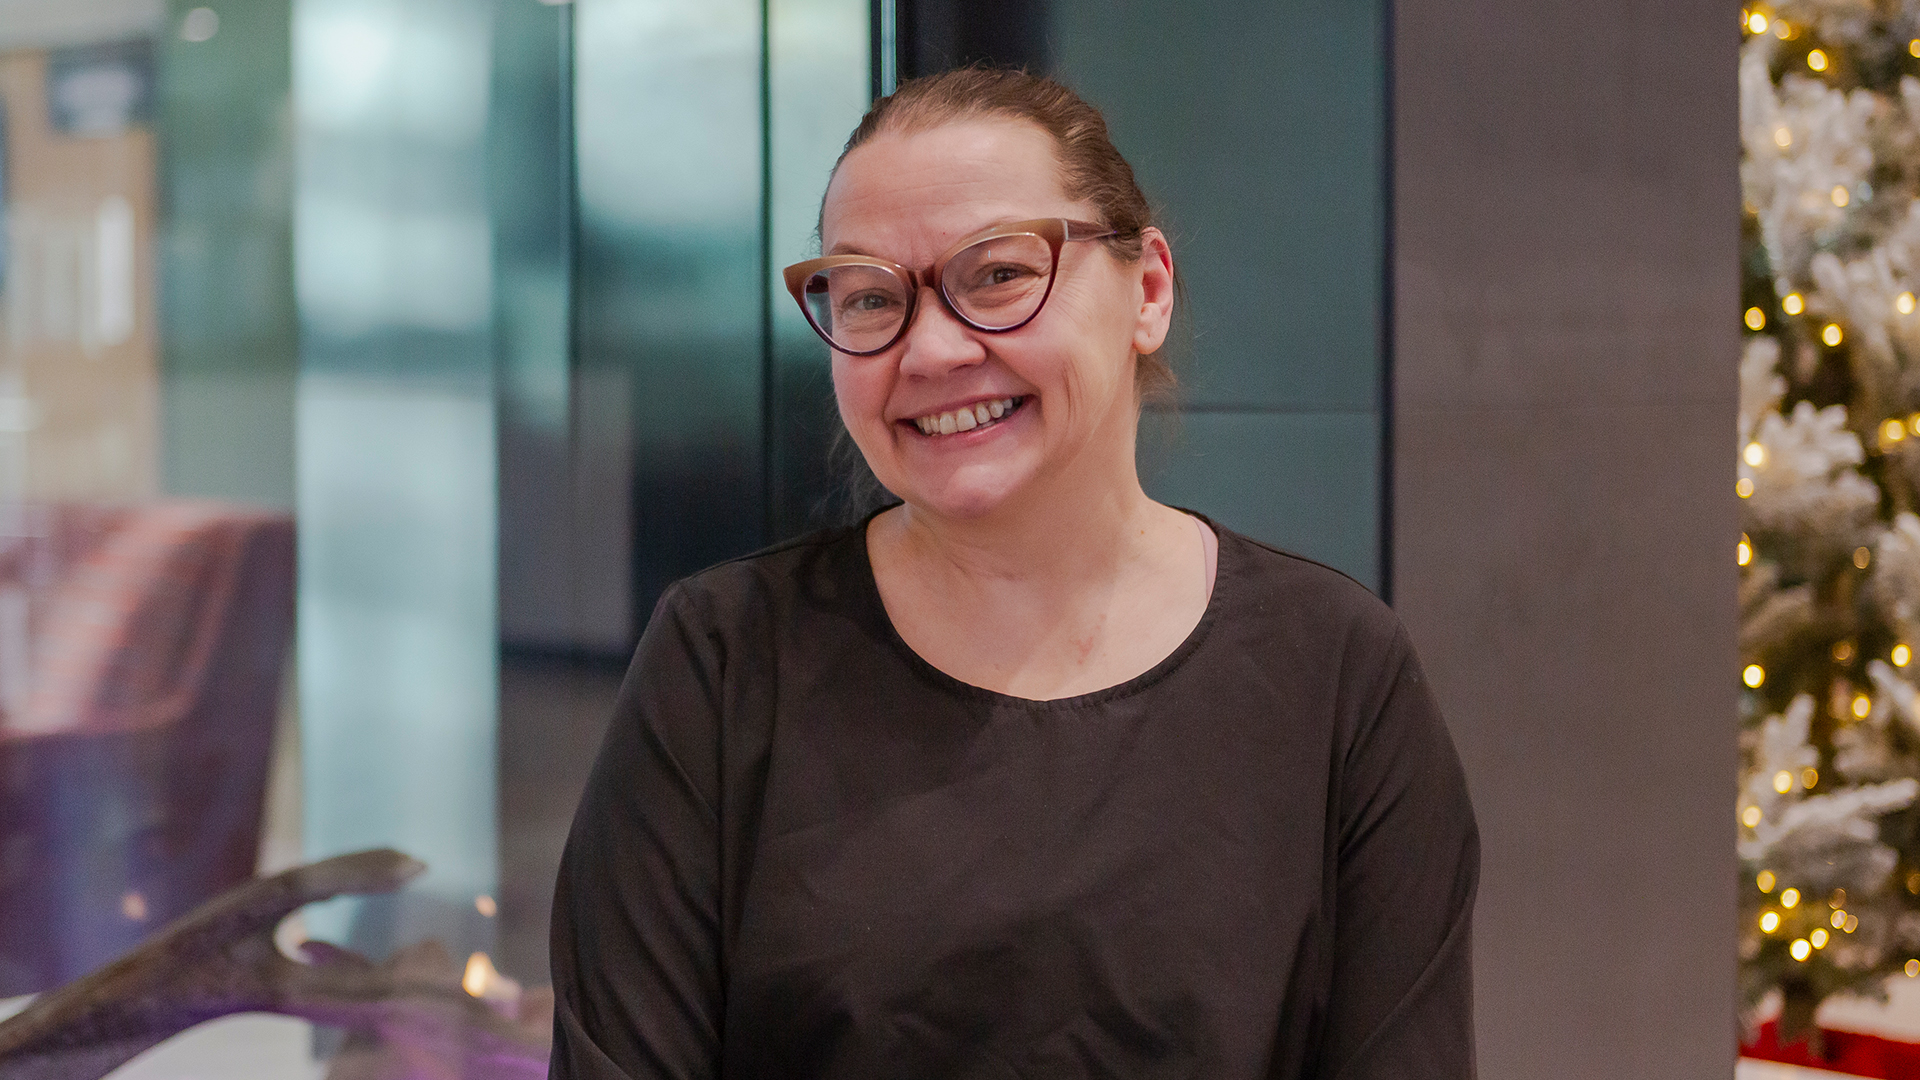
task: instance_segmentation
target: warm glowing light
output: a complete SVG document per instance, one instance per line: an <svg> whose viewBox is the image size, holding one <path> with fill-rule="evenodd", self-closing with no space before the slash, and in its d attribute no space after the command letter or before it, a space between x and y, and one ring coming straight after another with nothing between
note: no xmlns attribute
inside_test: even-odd
<svg viewBox="0 0 1920 1080"><path fill-rule="evenodd" d="M1744 567L1750 564L1752 560L1752 549L1750 541L1743 538L1737 546L1737 565Z"/></svg>
<svg viewBox="0 0 1920 1080"><path fill-rule="evenodd" d="M1742 824L1749 828L1755 828L1760 824L1763 815L1761 809L1756 805L1750 805L1741 812L1740 819Z"/></svg>
<svg viewBox="0 0 1920 1080"><path fill-rule="evenodd" d="M498 913L498 905L494 898L489 895L482 894L475 898L475 907L479 914L487 918L494 918Z"/></svg>
<svg viewBox="0 0 1920 1080"><path fill-rule="evenodd" d="M1904 966L1904 972L1909 978L1920 977L1920 959L1909 959ZM1920 40L1916 40L1915 44L1920 46Z"/></svg>
<svg viewBox="0 0 1920 1080"><path fill-rule="evenodd" d="M1752 12L1747 19L1747 29L1754 34L1762 34L1768 31L1769 21L1767 16L1759 12Z"/></svg>
<svg viewBox="0 0 1920 1080"><path fill-rule="evenodd" d="M1759 688L1765 681L1765 669L1759 664L1750 664L1743 669L1742 680L1744 684L1751 688Z"/></svg>
<svg viewBox="0 0 1920 1080"><path fill-rule="evenodd" d="M1864 719L1872 712L1872 703L1869 697L1863 694L1854 696L1851 705L1851 711L1855 717Z"/></svg>
<svg viewBox="0 0 1920 1080"><path fill-rule="evenodd" d="M1844 908L1848 897L1844 888L1836 888L1830 897L1828 902L1830 907L1837 909Z"/></svg>
<svg viewBox="0 0 1920 1080"><path fill-rule="evenodd" d="M1828 931L1824 928L1815 928L1809 935L1809 940L1814 949L1823 948L1828 942L1830 938Z"/></svg>
<svg viewBox="0 0 1920 1080"><path fill-rule="evenodd" d="M1894 646L1891 652L1890 658L1896 667L1905 667L1912 661L1912 649L1903 642Z"/></svg>
<svg viewBox="0 0 1920 1080"><path fill-rule="evenodd" d="M1776 37L1783 40L1789 40L1797 34L1788 22L1782 19L1775 18L1773 22L1772 30Z"/></svg>
<svg viewBox="0 0 1920 1080"><path fill-rule="evenodd" d="M463 990L473 997L482 997L491 983L498 977L497 972L485 952L475 952L469 957L461 982Z"/></svg>
<svg viewBox="0 0 1920 1080"><path fill-rule="evenodd" d="M1779 914L1770 910L1761 915L1759 922L1759 926L1763 933L1772 933L1780 926L1780 919Z"/></svg>
<svg viewBox="0 0 1920 1080"><path fill-rule="evenodd" d="M1804 299L1795 291L1786 295L1782 300L1782 308L1788 315L1799 315L1804 309ZM1777 142L1779 132L1775 135ZM1785 132L1785 128L1779 130Z"/></svg>
<svg viewBox="0 0 1920 1080"><path fill-rule="evenodd" d="M1801 775L1801 787L1810 789L1817 785L1819 777L1817 769L1810 766L1803 769Z"/></svg>
<svg viewBox="0 0 1920 1080"><path fill-rule="evenodd" d="M1754 491L1754 486L1753 481L1749 478L1743 477L1737 480L1735 488L1737 496L1741 498L1747 498L1751 497Z"/></svg>
<svg viewBox="0 0 1920 1080"><path fill-rule="evenodd" d="M1799 903L1801 896L1798 890L1794 888L1788 888L1782 892L1780 899L1781 906L1786 909L1792 909Z"/></svg>
<svg viewBox="0 0 1920 1080"><path fill-rule="evenodd" d="M1821 332L1821 340L1830 347L1837 347L1842 343L1844 336L1842 329L1837 323L1828 323Z"/></svg>
<svg viewBox="0 0 1920 1080"><path fill-rule="evenodd" d="M1764 446L1756 441L1748 443L1743 450L1742 456L1744 461L1749 465L1756 468L1761 467L1765 464L1767 454Z"/></svg>
<svg viewBox="0 0 1920 1080"><path fill-rule="evenodd" d="M122 915L131 922L145 922L149 916L149 907L146 898L139 891L129 891L121 897L120 908Z"/></svg>
<svg viewBox="0 0 1920 1080"><path fill-rule="evenodd" d="M1836 929L1841 929L1845 926L1848 916L1846 912L1836 909L1833 913L1830 919L1830 925Z"/></svg>
<svg viewBox="0 0 1920 1080"><path fill-rule="evenodd" d="M1859 920L1855 915L1849 913L1846 917L1844 926L1842 927L1843 932L1851 934L1858 928Z"/></svg>
<svg viewBox="0 0 1920 1080"><path fill-rule="evenodd" d="M1895 310L1902 315L1910 315L1916 310L1916 299L1912 291L1905 291L1895 298Z"/></svg>
<svg viewBox="0 0 1920 1080"><path fill-rule="evenodd" d="M1783 794L1789 792L1793 785L1793 777L1789 771L1783 770L1776 772L1771 782L1775 791Z"/></svg>
<svg viewBox="0 0 1920 1080"><path fill-rule="evenodd" d="M1842 639L1832 646L1831 654L1836 662L1843 664L1851 662L1855 653L1855 646L1851 640Z"/></svg>
<svg viewBox="0 0 1920 1080"><path fill-rule="evenodd" d="M1760 308L1756 306L1747 309L1744 314L1743 320L1748 329L1756 331L1764 329L1766 322L1765 312Z"/></svg>
<svg viewBox="0 0 1920 1080"><path fill-rule="evenodd" d="M1814 49L1809 52L1806 60L1808 67L1815 72L1824 72L1828 66L1828 59L1823 50ZM1839 201L1841 196L1836 195L1836 205L1845 205L1844 202Z"/></svg>
<svg viewBox="0 0 1920 1080"><path fill-rule="evenodd" d="M1869 566L1872 556L1871 549L1865 546L1860 546L1855 549L1852 560L1857 569L1865 569Z"/></svg>
<svg viewBox="0 0 1920 1080"><path fill-rule="evenodd" d="M1769 870L1763 870L1756 876L1756 885L1763 894L1771 893L1777 882L1776 875Z"/></svg>
<svg viewBox="0 0 1920 1080"><path fill-rule="evenodd" d="M1883 441L1890 443L1902 441L1906 437L1907 433L1904 423L1899 419L1889 419L1882 424L1881 435Z"/></svg>
<svg viewBox="0 0 1920 1080"><path fill-rule="evenodd" d="M1790 946L1790 954L1794 960L1803 962L1807 960L1811 953L1811 947L1808 941L1804 939L1795 939Z"/></svg>
<svg viewBox="0 0 1920 1080"><path fill-rule="evenodd" d="M1909 873L1906 879L1906 886L1909 892L1913 894L1920 895L1920 869Z"/></svg>

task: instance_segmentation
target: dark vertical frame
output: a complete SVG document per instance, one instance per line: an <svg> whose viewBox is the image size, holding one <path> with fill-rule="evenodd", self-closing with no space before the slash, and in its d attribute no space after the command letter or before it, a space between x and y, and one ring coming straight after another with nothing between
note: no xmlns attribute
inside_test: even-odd
<svg viewBox="0 0 1920 1080"><path fill-rule="evenodd" d="M761 464L763 480L763 535L769 542L778 536L776 450L777 382L772 253L773 193L770 0L759 0L760 48L759 58L760 152L759 251L761 377Z"/></svg>
<svg viewBox="0 0 1920 1080"><path fill-rule="evenodd" d="M1394 421L1394 406L1395 198L1395 64L1394 33L1396 0L1381 0L1380 55L1382 59L1381 132L1381 213L1379 283L1379 450L1378 473L1379 494L1377 596L1392 605L1394 593Z"/></svg>

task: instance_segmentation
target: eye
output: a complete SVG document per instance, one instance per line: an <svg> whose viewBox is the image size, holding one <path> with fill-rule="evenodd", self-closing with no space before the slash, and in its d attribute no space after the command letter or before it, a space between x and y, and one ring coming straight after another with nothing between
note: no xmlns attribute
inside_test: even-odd
<svg viewBox="0 0 1920 1080"><path fill-rule="evenodd" d="M888 291L880 289L868 289L852 293L841 299L838 305L838 310L842 318L871 315L886 312L898 306L898 299Z"/></svg>

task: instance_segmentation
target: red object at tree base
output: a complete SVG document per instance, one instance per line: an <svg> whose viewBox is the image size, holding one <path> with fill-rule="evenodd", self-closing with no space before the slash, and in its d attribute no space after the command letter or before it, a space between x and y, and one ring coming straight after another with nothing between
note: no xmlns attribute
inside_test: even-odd
<svg viewBox="0 0 1920 1080"><path fill-rule="evenodd" d="M1902 1042L1874 1035L1829 1029L1821 1029L1825 1054L1814 1055L1811 1041L1805 1038L1782 1045L1779 1040L1777 1020L1763 1022L1754 1039L1739 1048L1742 1057L1881 1080L1920 1080L1920 1044Z"/></svg>

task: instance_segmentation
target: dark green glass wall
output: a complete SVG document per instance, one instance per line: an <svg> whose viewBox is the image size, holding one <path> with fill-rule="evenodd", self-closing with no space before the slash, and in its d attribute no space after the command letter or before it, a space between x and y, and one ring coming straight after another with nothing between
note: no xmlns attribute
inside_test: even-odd
<svg viewBox="0 0 1920 1080"><path fill-rule="evenodd" d="M1114 138L1164 216L1187 292L1191 344L1173 346L1184 387L1181 416L1149 415L1142 443L1143 475L1156 498L1211 514L1228 526L1329 563L1375 588L1382 587L1382 527L1386 137L1384 4L1379 0L1340 5L1222 0L1176 6L1133 0L1052 0L1049 38L1055 71L1106 112Z"/></svg>
<svg viewBox="0 0 1920 1080"><path fill-rule="evenodd" d="M233 0L220 6L219 32L206 40L187 40L174 32L155 36L160 68L156 122L160 150L162 357L162 480L169 493L227 498L280 507L292 506L294 385L299 359L292 272L293 127L290 106L290 7L286 0ZM171 0L165 26L178 27L193 2Z"/></svg>

